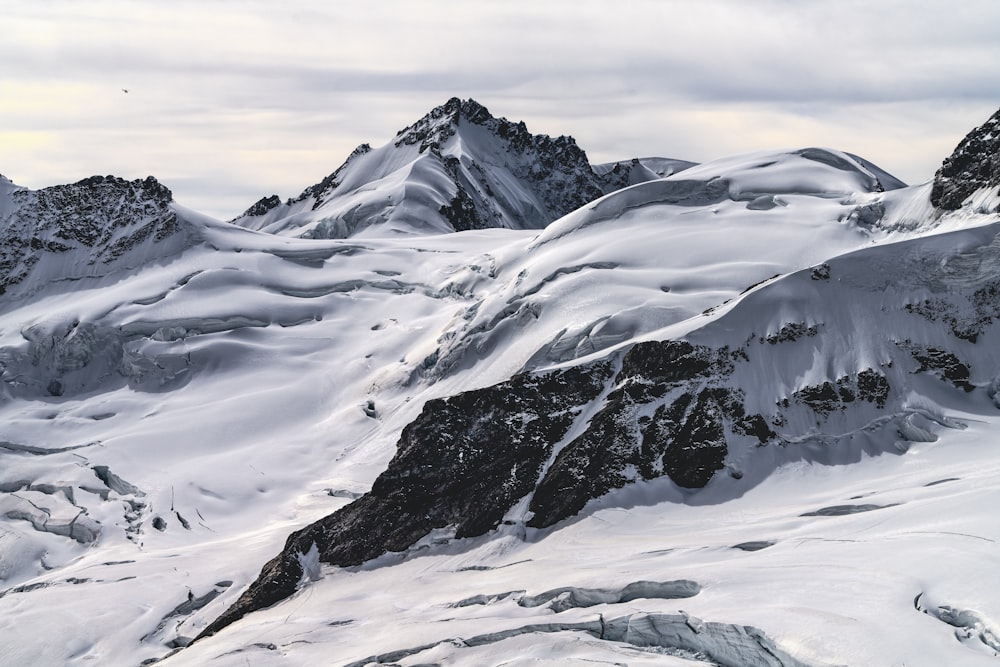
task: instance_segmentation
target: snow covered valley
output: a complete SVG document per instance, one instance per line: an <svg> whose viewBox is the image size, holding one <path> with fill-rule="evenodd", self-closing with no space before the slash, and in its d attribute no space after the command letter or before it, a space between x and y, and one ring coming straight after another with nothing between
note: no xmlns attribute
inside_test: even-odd
<svg viewBox="0 0 1000 667"><path fill-rule="evenodd" d="M941 180L908 187L859 157L829 149L775 150L691 166L677 161L632 161L616 189L563 141L532 140L468 103L450 102L415 125L422 138L360 153L303 199L228 224L183 208L157 182L99 178L35 192L0 180L4 276L0 315L0 663L14 665L536 665L987 665L1000 654L1000 598L997 594L1000 385L1000 237L996 184L978 182L951 210L934 204ZM545 191L547 173L598 197L543 226L535 223L560 200ZM491 172L512 149L549 165L530 179L524 165ZM420 207L441 213L427 230L398 199L416 190ZM450 231L454 220L502 222ZM361 197L364 224L344 222Z"/></svg>

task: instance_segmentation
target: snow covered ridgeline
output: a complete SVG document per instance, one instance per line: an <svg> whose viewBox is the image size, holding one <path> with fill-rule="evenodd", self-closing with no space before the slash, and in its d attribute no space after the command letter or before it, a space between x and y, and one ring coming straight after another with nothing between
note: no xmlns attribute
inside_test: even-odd
<svg viewBox="0 0 1000 667"><path fill-rule="evenodd" d="M264 197L233 222L252 229L310 238L344 238L359 235L395 233L434 233L498 227L514 229L540 229L557 218L609 192L642 181L663 177L693 164L679 160L649 159L591 167L584 151L568 136L532 135L523 123L492 117L486 108L473 100L453 98L412 125L400 131L393 142L373 150L367 143L358 147L341 167L294 198L282 204L277 196Z"/></svg>
<svg viewBox="0 0 1000 667"><path fill-rule="evenodd" d="M446 529L457 538L478 536L507 525L521 531L547 528L583 510L591 502L637 482L666 477L673 483L660 493L700 502L717 501L743 494L781 464L802 459L835 464L859 460L863 453L904 452L908 442L934 440L934 430L955 425L940 410L993 413L1000 345L1000 280L994 268L1000 260L1000 223L984 227L861 250L757 288L710 317L683 340L650 341L629 346L609 357L555 370L520 375L497 386L426 403L421 416L404 430L396 455L365 497L289 537L284 552L270 562L241 600L202 633L207 636L246 614L292 594L303 577L300 554L316 549L322 562L346 567L411 547L434 530Z"/></svg>
<svg viewBox="0 0 1000 667"><path fill-rule="evenodd" d="M0 175L0 293L30 293L54 280L67 280L104 275L122 267L141 265L145 261L175 253L188 243L175 211L170 207L172 192L152 177L131 182L111 176L94 176L69 185L55 186L34 191L15 186Z"/></svg>

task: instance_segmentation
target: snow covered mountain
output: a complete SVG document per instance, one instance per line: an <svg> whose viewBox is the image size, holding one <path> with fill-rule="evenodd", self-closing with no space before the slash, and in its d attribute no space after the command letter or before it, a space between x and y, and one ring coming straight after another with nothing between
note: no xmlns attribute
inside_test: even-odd
<svg viewBox="0 0 1000 667"><path fill-rule="evenodd" d="M0 294L26 294L51 282L102 276L120 267L135 267L176 252L188 243L183 222L169 206L172 196L171 191L151 177L130 182L119 178L95 176L74 184L51 187L36 191L19 188L0 174Z"/></svg>
<svg viewBox="0 0 1000 667"><path fill-rule="evenodd" d="M0 664L307 665L427 664L888 665L993 664L1000 649L1000 598L995 593L998 392L1000 369L1000 220L993 205L1000 173L979 167L910 188L860 157L820 147L762 152L696 165L649 159L592 167L571 140L539 139L456 99L399 135L425 138L355 154L322 189L230 225L182 208L158 182L94 179L34 192L0 181L10 280L0 308ZM515 196L487 198L505 223L451 234L440 210L459 190L416 187L413 173L444 173L447 155L458 159L467 196L503 182ZM542 230L514 220L513 210L553 213L553 193L605 192L612 173L622 187L577 205ZM361 198L379 212L350 239L323 238ZM987 128L957 149L963 160L992 165ZM513 178L556 143L562 157L534 182ZM942 179L966 193L952 210L931 203Z"/></svg>
<svg viewBox="0 0 1000 667"><path fill-rule="evenodd" d="M610 191L677 171L692 163L653 158L593 167L572 138L530 134L525 125L494 117L477 101L453 98L399 133L391 143L373 150L367 143L358 147L341 167L284 204L276 195L261 199L233 222L244 227L279 234L319 239L392 234L434 233L499 227L513 229L540 229L557 218Z"/></svg>

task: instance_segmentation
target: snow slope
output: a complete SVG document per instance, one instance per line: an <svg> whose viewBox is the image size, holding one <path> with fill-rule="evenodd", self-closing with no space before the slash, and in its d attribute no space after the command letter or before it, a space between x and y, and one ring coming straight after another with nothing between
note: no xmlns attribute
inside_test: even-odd
<svg viewBox="0 0 1000 667"><path fill-rule="evenodd" d="M994 517L997 335L990 288L995 282L997 217L969 207L939 217L929 203L929 184L907 188L860 158L826 148L740 155L616 191L575 210L542 230L489 229L437 235L370 235L345 240L294 237L321 224L310 212L288 227L250 224L278 235L215 221L166 201L183 234L163 248L143 245L134 259L54 280L54 272L0 298L0 632L3 665L134 664L166 658L164 664L364 664L378 654L397 664L580 664L595 660L633 664L986 664L1000 647L996 596L990 594L1000 529ZM743 349L730 374L710 381L742 389L747 408L767 418L775 437L757 447L749 436L728 447L724 471L699 490L628 471L628 484L600 494L579 515L543 528L530 527L527 500L512 507L496 530L458 540L448 528L431 530L406 549L348 568L331 567L307 549L301 555L302 587L291 596L177 652L234 603L293 532L355 501L387 470L403 431L435 400L500 384L522 370L541 373L622 358L639 341L685 340L701 347ZM878 370L890 386L883 405L842 393L866 369ZM561 448L582 434L615 387L574 416ZM18 223L14 202L33 194L3 182L0 211ZM19 233L27 238L59 216L42 215ZM396 193L393 176L372 191Z"/></svg>

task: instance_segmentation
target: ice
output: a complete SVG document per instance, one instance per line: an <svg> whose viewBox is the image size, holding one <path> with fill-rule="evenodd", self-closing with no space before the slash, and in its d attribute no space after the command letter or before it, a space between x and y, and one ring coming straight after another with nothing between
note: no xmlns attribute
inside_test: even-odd
<svg viewBox="0 0 1000 667"><path fill-rule="evenodd" d="M376 168L378 149L351 158L365 191L312 209L315 199L290 205L246 229L213 221L172 204L185 232L162 247L151 241L106 266L44 260L35 283L0 299L0 629L8 664L244 664L348 664L396 651L399 664L584 664L596 660L632 664L993 664L996 638L997 446L997 335L989 292L997 257L996 215L982 213L996 193L983 193L967 209L939 216L930 210L927 186L906 187L856 156L826 149L768 151L691 167L647 182L610 194L539 230L500 229L436 235L412 233L422 216L444 203L434 197L443 168L413 154ZM766 447L750 436L727 455L721 478L700 490L681 489L664 479L637 482L589 503L581 515L547 529L529 528L526 496L517 498L495 531L462 539L436 532L418 548L345 569L324 565L308 544L299 553L303 584L291 597L190 645L190 641L233 604L293 532L359 499L386 467L404 430L428 402L495 385L520 372L561 368L615 354L638 341L683 338L746 352L735 377L749 410L773 415L776 396L789 397L789 417ZM841 399L869 370L891 385L885 402ZM614 386L586 405L574 405L566 442L580 435ZM497 171L489 183L524 211L535 205L509 174ZM839 392L822 425L796 396L814 399L827 382ZM483 148L484 137L463 132L449 154L459 160ZM376 198L393 203L383 230L365 227ZM539 468L543 475L564 442L560 441ZM362 238L335 240L351 226Z"/></svg>

